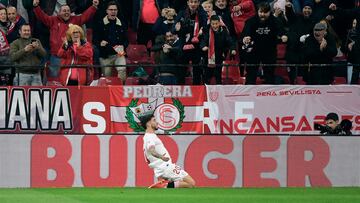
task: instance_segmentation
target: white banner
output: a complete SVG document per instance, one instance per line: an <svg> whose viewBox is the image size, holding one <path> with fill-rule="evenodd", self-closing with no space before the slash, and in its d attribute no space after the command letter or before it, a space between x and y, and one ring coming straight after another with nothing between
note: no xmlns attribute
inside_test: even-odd
<svg viewBox="0 0 360 203"><path fill-rule="evenodd" d="M195 179L197 186L214 187L300 187L306 186L317 187L346 186L360 186L360 137L354 137L286 136L209 136L174 135L172 136L160 136L172 157L173 161L182 166ZM147 165L143 157L142 142L142 136L134 135L123 136L119 135L110 136L106 135L95 136L73 135L0 135L0 187L121 187L148 186L154 182L153 172Z"/></svg>
<svg viewBox="0 0 360 203"><path fill-rule="evenodd" d="M353 126L352 131L353 134L360 134L360 86L257 86L230 86L206 86L207 100L204 105L204 127L206 133L254 134L319 134L319 131L314 130L314 122L324 124L324 120L326 115L331 112L336 112L339 116L340 120L347 119L351 121Z"/></svg>

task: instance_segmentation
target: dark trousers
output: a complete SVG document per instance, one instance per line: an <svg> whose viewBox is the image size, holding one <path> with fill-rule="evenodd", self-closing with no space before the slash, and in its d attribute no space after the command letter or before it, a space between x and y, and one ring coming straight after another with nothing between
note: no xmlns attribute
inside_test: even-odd
<svg viewBox="0 0 360 203"><path fill-rule="evenodd" d="M359 84L359 80L360 66L353 66L353 70L351 80L351 84Z"/></svg>
<svg viewBox="0 0 360 203"><path fill-rule="evenodd" d="M184 60L183 63L185 64L189 64L190 60L192 63L193 81L193 85L198 85L202 84L203 74L203 65L199 62L201 62L201 54L200 50L198 46L195 46L195 49L183 51L184 55L183 53Z"/></svg>
<svg viewBox="0 0 360 203"><path fill-rule="evenodd" d="M268 66L264 65L262 67L264 75L264 83L267 84L275 84L275 77L274 75L275 67L272 66ZM246 84L256 84L256 81L258 73L259 67L257 66L247 66L246 69L247 74L246 75ZM269 57L267 58L258 58L246 60L246 63L251 64L275 64L276 62L276 58L274 57Z"/></svg>
<svg viewBox="0 0 360 203"><path fill-rule="evenodd" d="M216 80L216 84L222 84L222 67L223 60L220 58L219 60L217 56L216 59L216 66L212 67L206 66L208 67L204 67L204 83L206 84L210 84L211 80L212 77L214 76ZM205 59L207 62L207 57Z"/></svg>
<svg viewBox="0 0 360 203"><path fill-rule="evenodd" d="M308 85L328 85L332 83L333 81L333 67L310 67L310 69L307 74L307 81L306 81Z"/></svg>

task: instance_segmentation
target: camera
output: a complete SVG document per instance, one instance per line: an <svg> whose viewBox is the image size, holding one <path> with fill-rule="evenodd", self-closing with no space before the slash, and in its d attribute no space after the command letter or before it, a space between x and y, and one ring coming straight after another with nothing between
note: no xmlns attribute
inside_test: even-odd
<svg viewBox="0 0 360 203"><path fill-rule="evenodd" d="M317 123L314 123L314 128L315 130L319 130L321 134L338 135L352 135L351 130L352 126L352 122L350 120L346 119L345 119L341 121L339 125L334 128L336 129L333 129L330 127L326 125L321 125Z"/></svg>
<svg viewBox="0 0 360 203"><path fill-rule="evenodd" d="M31 43L37 42L37 40L35 39L31 39Z"/></svg>
<svg viewBox="0 0 360 203"><path fill-rule="evenodd" d="M314 123L314 128L315 130L319 130L321 134L335 134L333 129L328 126L319 124L318 123Z"/></svg>

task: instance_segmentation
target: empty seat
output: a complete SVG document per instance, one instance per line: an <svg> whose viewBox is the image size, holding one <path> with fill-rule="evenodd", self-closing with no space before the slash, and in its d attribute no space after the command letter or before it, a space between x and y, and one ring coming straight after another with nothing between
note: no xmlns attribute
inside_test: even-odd
<svg viewBox="0 0 360 203"><path fill-rule="evenodd" d="M97 86L106 86L117 85L121 85L123 84L121 79L117 77L102 77L100 78L99 78Z"/></svg>
<svg viewBox="0 0 360 203"><path fill-rule="evenodd" d="M306 85L306 82L304 81L302 76L298 76L296 79L295 84L300 85Z"/></svg>
<svg viewBox="0 0 360 203"><path fill-rule="evenodd" d="M343 84L347 84L346 78L344 77L334 77L334 78L333 84L336 85Z"/></svg>
<svg viewBox="0 0 360 203"><path fill-rule="evenodd" d="M240 71L237 65L239 63L236 61L225 61L224 64L228 64L231 65L232 63L232 66L223 66L222 71L222 83L225 84L242 84L241 81L240 77L241 77Z"/></svg>
<svg viewBox="0 0 360 203"><path fill-rule="evenodd" d="M144 46L146 45L129 44L129 45L126 50L128 63L149 63L151 62L151 58L148 55L147 48Z"/></svg>

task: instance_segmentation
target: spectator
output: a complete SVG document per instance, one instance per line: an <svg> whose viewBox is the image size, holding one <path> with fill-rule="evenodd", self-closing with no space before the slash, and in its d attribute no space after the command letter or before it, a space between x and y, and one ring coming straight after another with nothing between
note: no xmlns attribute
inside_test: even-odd
<svg viewBox="0 0 360 203"><path fill-rule="evenodd" d="M276 20L277 20L281 27L283 27L287 32L288 30L288 24L285 13L285 4L289 3L291 3L284 0L276 0L270 4L272 10L271 10ZM292 8L293 10L293 7Z"/></svg>
<svg viewBox="0 0 360 203"><path fill-rule="evenodd" d="M348 19L356 19L356 26L354 31L355 31L354 41L348 45L348 48L351 54L351 55L356 56L356 57L353 57L353 61L351 61L355 64L360 64L360 57L358 57L360 54L360 7L357 7L353 9L345 9L337 8L336 4L331 4L329 7L330 10L334 11L339 15L346 15ZM360 72L360 67L358 66L354 66L353 69L351 80L351 84L358 84Z"/></svg>
<svg viewBox="0 0 360 203"><path fill-rule="evenodd" d="M201 59L202 54L199 45L199 37L201 37L202 31L206 26L207 18L207 14L200 5L200 0L187 0L187 8L179 12L175 21L175 31L184 44L183 49L183 63L187 64L191 61L193 65L193 84L198 85L202 83L203 73L203 67L199 66ZM184 84L184 81L179 81L179 84Z"/></svg>
<svg viewBox="0 0 360 203"><path fill-rule="evenodd" d="M125 52L126 48L128 45L127 28L127 24L125 20L117 18L119 7L115 1L108 2L107 10L107 14L99 25L98 28L94 34L94 40L96 44L100 50L100 63L103 67L102 68L102 75L107 77L112 75L112 67L104 67L115 65L116 67L118 77L125 83L126 77L126 66L118 66L121 65L126 65Z"/></svg>
<svg viewBox="0 0 360 203"><path fill-rule="evenodd" d="M177 35L169 31L164 35L166 36L161 36L157 37L157 43L152 47L152 51L160 51L159 62L160 66L158 68L158 82L163 85L177 85L179 80L182 80L181 75L182 67L166 66L166 64L179 64L181 55L181 43Z"/></svg>
<svg viewBox="0 0 360 203"><path fill-rule="evenodd" d="M336 56L337 52L336 44L334 39L329 35L327 35L327 25L323 23L317 23L314 27L313 34L308 37L305 42L304 48L305 60L306 63L315 64L332 64L332 58ZM314 85L322 85L331 84L333 80L333 67L325 67L309 67L308 69L307 76L306 80L307 84Z"/></svg>
<svg viewBox="0 0 360 203"><path fill-rule="evenodd" d="M355 42L359 36L358 36L360 33L358 33L356 29L357 25L358 24L356 19L354 19L352 28L348 30L348 34L346 39L343 45L343 47L342 49L345 54L347 54L347 61L353 64L359 64L360 61L357 56L359 56L360 52L359 47L356 49L354 49L356 43ZM356 66L352 66L352 70L350 82L352 84L358 84L360 67L355 65Z"/></svg>
<svg viewBox="0 0 360 203"><path fill-rule="evenodd" d="M39 6L39 0L34 0L33 3L35 16L50 29L50 50L51 54L50 59L50 77L57 77L58 75L60 60L56 55L58 51L61 46L62 39L65 35L65 33L68 28L70 24L82 25L88 21L92 18L96 11L99 0L93 0L93 6L89 7L82 15L76 16L72 16L70 12L70 5L62 5L57 16L50 16L43 12Z"/></svg>
<svg viewBox="0 0 360 203"><path fill-rule="evenodd" d="M137 32L137 43L147 45L147 43L151 40L154 45L155 41L155 35L152 30L152 28L160 15L162 9L168 6L168 0L135 0L133 3L133 20L132 27L133 25L133 30Z"/></svg>
<svg viewBox="0 0 360 203"><path fill-rule="evenodd" d="M61 59L60 81L64 86L69 85L85 85L90 82L93 78L92 79L93 71L91 67L90 69L84 68L80 68L72 67L72 65L92 65L93 55L92 45L88 42L86 42L85 35L83 30L80 26L76 25L70 25L66 33L66 38L64 39L62 47L58 51L58 55Z"/></svg>
<svg viewBox="0 0 360 203"><path fill-rule="evenodd" d="M288 36L288 40L286 49L286 53L285 57L288 64L299 64L304 62L303 47L306 37L310 36L313 31L313 26L314 28L315 23L311 16L312 12L313 3L305 3L302 10L302 14L296 14L292 8L294 6L290 3L286 3L286 16L288 20L289 27ZM295 80L298 75L303 75L303 68L295 67L290 67L289 75L290 83L295 85Z"/></svg>
<svg viewBox="0 0 360 203"><path fill-rule="evenodd" d="M329 5L335 0L314 0L313 15L313 19L314 17L315 22L319 22L321 20L326 18L330 18Z"/></svg>
<svg viewBox="0 0 360 203"><path fill-rule="evenodd" d="M0 67L0 85L11 85L12 83L12 70L8 67L11 65L9 57L10 46L7 40L7 36L9 27L10 25L7 18L7 10L4 6L3 8L0 8L0 63L3 67Z"/></svg>
<svg viewBox="0 0 360 203"><path fill-rule="evenodd" d="M269 3L259 3L258 8L257 15L247 20L243 32L243 43L244 47L253 46L250 50L246 48L247 52L247 58L243 57L245 63L260 64L275 64L277 55L277 44L280 38L283 43L287 43L287 37L282 27L281 28L273 15L271 15L271 9ZM257 73L258 71L258 67L247 67L246 84L256 84ZM265 65L263 67L265 82L267 84L274 84L274 67L270 67Z"/></svg>
<svg viewBox="0 0 360 203"><path fill-rule="evenodd" d="M124 19L127 25L131 22L132 16L133 1L125 0L101 0L99 3L97 11L94 17L94 22L97 23L101 22L102 21L104 16L107 15L107 7L109 3L110 2L115 1L118 6L118 10L117 17L120 19ZM85 0L90 2L82 6L83 8L79 11L84 11L84 8L88 8L89 4L90 6L91 4L90 0ZM80 1L82 0L78 0Z"/></svg>
<svg viewBox="0 0 360 203"><path fill-rule="evenodd" d="M7 8L7 11L8 19L10 23L10 25L7 38L9 43L11 43L18 38L19 38L19 31L21 26L26 23L24 18L17 14L17 11L15 7L11 6Z"/></svg>
<svg viewBox="0 0 360 203"><path fill-rule="evenodd" d="M233 41L226 27L220 23L220 17L216 15L212 15L210 19L210 30L204 34L204 38L203 36L200 46L202 50L207 52L208 66L205 70L205 77L204 79L206 84L209 84L212 77L214 75L216 80L216 84L222 84L221 74L222 70L222 64L227 55L229 50L231 50L231 55L236 55L236 45Z"/></svg>
<svg viewBox="0 0 360 203"><path fill-rule="evenodd" d="M236 34L233 20L232 21L230 10L227 3L227 0L214 0L214 6L213 10L215 11L216 15L220 16L221 19L224 23L228 30L231 37L235 38Z"/></svg>
<svg viewBox="0 0 360 203"><path fill-rule="evenodd" d="M37 39L31 37L31 29L29 24L25 24L20 27L19 34L20 32L20 38L11 43L10 56L11 60L17 65L15 78L14 81L14 85L38 86L42 86L41 70L40 65L42 60L46 55L46 50L42 47L41 42Z"/></svg>
<svg viewBox="0 0 360 203"><path fill-rule="evenodd" d="M169 0L169 7L174 8L177 13L182 10L186 9L187 3L186 1L182 0Z"/></svg>
<svg viewBox="0 0 360 203"><path fill-rule="evenodd" d="M160 18L159 16L158 18L152 29L156 36L161 35L166 35L164 34L172 30L175 20L174 22L174 19L176 16L177 15L175 10L171 8L165 8L163 9L162 10Z"/></svg>
<svg viewBox="0 0 360 203"><path fill-rule="evenodd" d="M213 9L214 6L211 0L207 0L209 1L204 1L201 5L204 10L207 14L208 20L207 24L209 25L210 23L210 17L215 14L215 13Z"/></svg>
<svg viewBox="0 0 360 203"><path fill-rule="evenodd" d="M12 0L10 1L8 6L12 6L16 8L17 14L21 16L25 21L27 23L29 23L29 17L32 15L28 13L32 8L32 0Z"/></svg>
<svg viewBox="0 0 360 203"><path fill-rule="evenodd" d="M230 0L229 4L230 6L231 17L233 21L234 25L234 28L236 33L237 39L240 39L241 34L243 30L245 23L245 21L256 14L255 7L252 1L253 0Z"/></svg>

